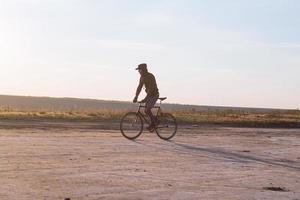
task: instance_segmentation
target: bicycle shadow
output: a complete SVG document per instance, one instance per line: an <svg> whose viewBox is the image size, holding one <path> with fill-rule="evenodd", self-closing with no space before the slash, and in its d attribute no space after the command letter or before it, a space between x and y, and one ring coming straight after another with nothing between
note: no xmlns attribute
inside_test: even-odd
<svg viewBox="0 0 300 200"><path fill-rule="evenodd" d="M178 142L170 141L168 142L172 144L176 147L180 147L184 152L185 153L195 154L196 153L200 155L200 153L207 153L222 157L229 160L236 162L245 163L255 162L255 163L271 165L278 166L300 171L300 166L291 165L286 163L289 162L296 163L296 161L291 161L285 160L283 161L265 158L260 157L252 155L246 155L241 153L231 152L224 150L225 149L216 148L200 147L188 144Z"/></svg>

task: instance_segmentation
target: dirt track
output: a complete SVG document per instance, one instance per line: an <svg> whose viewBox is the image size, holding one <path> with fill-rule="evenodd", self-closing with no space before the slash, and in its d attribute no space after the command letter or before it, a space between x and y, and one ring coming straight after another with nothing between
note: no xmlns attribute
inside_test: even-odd
<svg viewBox="0 0 300 200"><path fill-rule="evenodd" d="M63 199L68 198L72 200L81 199L220 199L285 199L300 200L300 130L292 129L201 128L195 129L181 129L176 137L170 142L162 141L155 134L145 133L136 141L129 141L122 137L119 131L111 131L84 129L52 129L44 130L28 128L26 129L0 129L0 199L52 199ZM271 191L271 189L281 189L284 191Z"/></svg>

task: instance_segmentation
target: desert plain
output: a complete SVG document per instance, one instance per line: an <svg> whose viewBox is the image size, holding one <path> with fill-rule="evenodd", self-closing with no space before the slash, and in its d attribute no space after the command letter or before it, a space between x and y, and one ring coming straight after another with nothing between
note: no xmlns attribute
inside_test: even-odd
<svg viewBox="0 0 300 200"><path fill-rule="evenodd" d="M171 141L163 141L153 133L145 132L135 141L128 140L123 137L117 127L110 129L90 123L58 123L43 124L33 122L29 127L27 123L9 121L0 123L0 200L47 199L73 200L92 199L126 199L130 200L139 199L220 199L224 200L241 199L261 199L300 200L300 129L248 128L234 128L218 126L201 126L197 127L183 126L179 128L178 133Z"/></svg>

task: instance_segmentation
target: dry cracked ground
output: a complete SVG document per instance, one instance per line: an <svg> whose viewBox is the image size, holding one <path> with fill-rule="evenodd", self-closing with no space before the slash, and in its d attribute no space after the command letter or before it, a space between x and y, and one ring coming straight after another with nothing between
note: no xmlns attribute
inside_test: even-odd
<svg viewBox="0 0 300 200"><path fill-rule="evenodd" d="M178 134L172 141L168 142L159 139L155 134L145 133L135 141L126 140L117 130L109 130L57 128L18 128L0 129L0 199L6 200L39 199L77 200L112 199L218 199L226 200L243 199L283 199L300 200L300 129L272 129L205 127L180 129Z"/></svg>

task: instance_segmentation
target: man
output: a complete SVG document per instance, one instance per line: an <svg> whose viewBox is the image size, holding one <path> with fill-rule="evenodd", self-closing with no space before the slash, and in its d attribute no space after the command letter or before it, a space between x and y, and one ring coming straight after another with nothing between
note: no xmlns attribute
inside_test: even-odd
<svg viewBox="0 0 300 200"><path fill-rule="evenodd" d="M153 74L149 73L147 68L147 64L143 63L137 66L139 67L135 69L139 71L139 72L141 76L140 79L139 84L136 91L136 95L133 101L135 103L136 103L143 86L145 86L145 90L147 94L146 97L139 103L145 103L145 113L150 117L151 123L147 129L150 131L153 131L155 127L156 122L156 118L153 114L151 110L155 105L155 104L159 97L159 91L157 85L156 80Z"/></svg>

